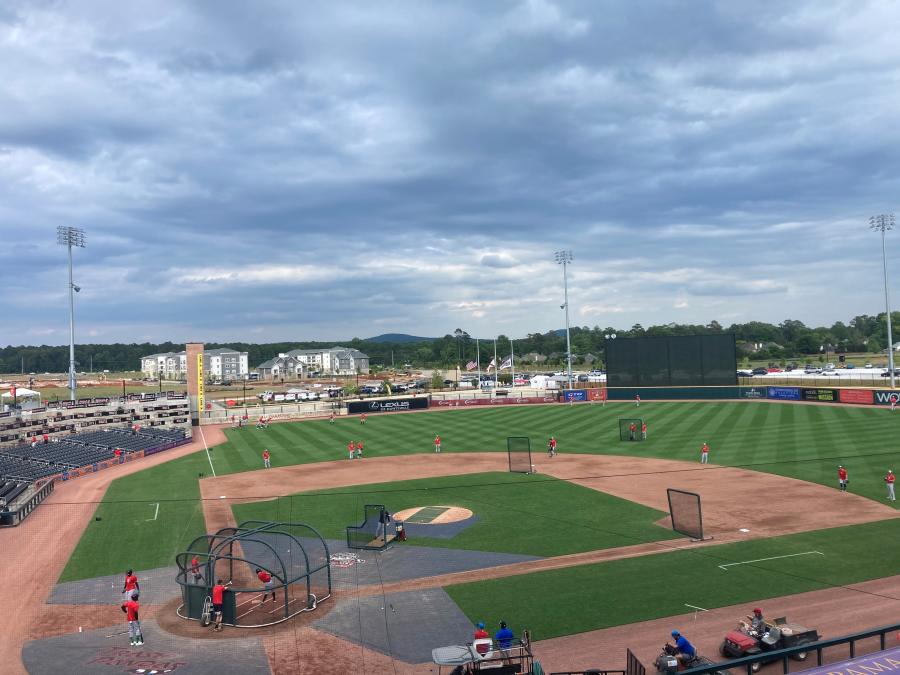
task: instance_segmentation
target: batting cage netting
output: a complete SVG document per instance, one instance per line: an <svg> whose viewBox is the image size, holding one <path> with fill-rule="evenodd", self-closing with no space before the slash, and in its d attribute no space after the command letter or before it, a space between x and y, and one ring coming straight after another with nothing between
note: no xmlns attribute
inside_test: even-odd
<svg viewBox="0 0 900 675"><path fill-rule="evenodd" d="M529 437L508 437L507 442L509 469L510 472L532 473L533 469L531 457L531 446Z"/></svg>
<svg viewBox="0 0 900 675"><path fill-rule="evenodd" d="M700 494L669 488L667 494L673 530L699 541L704 539L703 531L701 501Z"/></svg>
<svg viewBox="0 0 900 675"><path fill-rule="evenodd" d="M620 441L638 441L643 440L642 428L643 420L641 419L619 419L619 423Z"/></svg>
<svg viewBox="0 0 900 675"><path fill-rule="evenodd" d="M366 504L364 508L364 521L359 525L351 525L346 528L347 544L348 548L353 549L382 550L392 543L396 537L396 526L390 514L384 505L376 505Z"/></svg>

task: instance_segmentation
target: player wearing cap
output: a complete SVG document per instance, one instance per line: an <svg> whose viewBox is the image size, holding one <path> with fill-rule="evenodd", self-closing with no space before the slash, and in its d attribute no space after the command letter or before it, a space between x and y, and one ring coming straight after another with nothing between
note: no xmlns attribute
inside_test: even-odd
<svg viewBox="0 0 900 675"><path fill-rule="evenodd" d="M270 458L270 454L268 450L269 449L264 449L262 456L264 464L264 468L269 468L271 467Z"/></svg>
<svg viewBox="0 0 900 675"><path fill-rule="evenodd" d="M356 444L356 448L355 450L357 459L361 459L362 457L364 448L363 443L360 439Z"/></svg>
<svg viewBox="0 0 900 675"><path fill-rule="evenodd" d="M354 441L351 440L348 444L347 446L348 452L348 459L353 460L354 458L354 454L355 446Z"/></svg>
<svg viewBox="0 0 900 675"><path fill-rule="evenodd" d="M708 464L709 448L708 444L705 441L701 448L701 458L700 460L701 464Z"/></svg>
<svg viewBox="0 0 900 675"><path fill-rule="evenodd" d="M888 473L884 478L887 490L887 499L891 501L895 501L895 490L894 486L895 480L895 476L892 469L889 469Z"/></svg>
<svg viewBox="0 0 900 675"><path fill-rule="evenodd" d="M635 441L636 439L636 430L637 428L636 423L632 422L629 426L629 434L630 432L629 439L631 441Z"/></svg>
<svg viewBox="0 0 900 675"><path fill-rule="evenodd" d="M139 646L144 644L139 618L139 592L134 592L132 596L120 607L126 615L129 627L130 642L131 646Z"/></svg>
<svg viewBox="0 0 900 675"><path fill-rule="evenodd" d="M848 481L848 474L847 469L840 464L838 468L839 488L841 492L846 492Z"/></svg>
<svg viewBox="0 0 900 675"><path fill-rule="evenodd" d="M264 603L269 593L271 593L273 604L275 601L274 584L272 576L270 573L260 568L255 569L258 578L264 585L264 591L260 606Z"/></svg>
<svg viewBox="0 0 900 675"><path fill-rule="evenodd" d="M435 439L434 440L434 452L436 453L440 453L441 451L441 439L440 435L436 435Z"/></svg>
<svg viewBox="0 0 900 675"><path fill-rule="evenodd" d="M635 396L635 403L636 407L639 407L641 402L641 399L639 394Z"/></svg>
<svg viewBox="0 0 900 675"><path fill-rule="evenodd" d="M199 560L195 554L191 561L191 572L193 576L194 584L199 585L202 580L202 575L200 571L200 565Z"/></svg>
<svg viewBox="0 0 900 675"><path fill-rule="evenodd" d="M557 442L554 436L551 436L548 442L548 456L552 458L556 456L557 452Z"/></svg>
<svg viewBox="0 0 900 675"><path fill-rule="evenodd" d="M137 578L132 569L128 569L126 575L123 587L124 600L126 601L139 592L139 584Z"/></svg>
<svg viewBox="0 0 900 675"><path fill-rule="evenodd" d="M647 438L647 424L646 422L642 422L641 429L641 436L642 440L646 440Z"/></svg>
<svg viewBox="0 0 900 675"><path fill-rule="evenodd" d="M224 584L222 579L220 577L212 590L211 600L215 619L214 630L217 631L222 631L223 605L223 598L226 587Z"/></svg>

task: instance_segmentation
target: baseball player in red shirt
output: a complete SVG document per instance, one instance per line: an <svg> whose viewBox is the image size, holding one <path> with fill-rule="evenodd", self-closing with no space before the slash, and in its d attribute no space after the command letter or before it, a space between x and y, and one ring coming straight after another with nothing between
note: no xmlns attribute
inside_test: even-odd
<svg viewBox="0 0 900 675"><path fill-rule="evenodd" d="M604 407L608 397L608 393L606 387L602 387L600 392L600 396L601 402Z"/></svg>
<svg viewBox="0 0 900 675"><path fill-rule="evenodd" d="M130 642L131 646L139 646L144 644L139 618L139 593L136 593L121 606L122 611L126 614L129 628Z"/></svg>
<svg viewBox="0 0 900 675"><path fill-rule="evenodd" d="M887 499L891 501L895 501L895 490L894 486L895 480L895 476L891 468L887 474L884 479L887 489Z"/></svg>
<svg viewBox="0 0 900 675"><path fill-rule="evenodd" d="M264 585L264 591L260 606L264 603L269 593L271 593L273 603L275 603L274 583L272 575L268 572L259 568L255 569L258 578Z"/></svg>
<svg viewBox="0 0 900 675"><path fill-rule="evenodd" d="M202 575L200 571L200 566L199 561L196 555L192 557L191 564L191 572L193 576L194 582L198 586L202 580Z"/></svg>
<svg viewBox="0 0 900 675"><path fill-rule="evenodd" d="M363 453L363 443L361 440L356 443L356 458L361 458Z"/></svg>
<svg viewBox="0 0 900 675"><path fill-rule="evenodd" d="M222 631L223 603L223 597L226 587L223 583L223 579L218 579L217 584L213 587L211 598L215 620L214 631Z"/></svg>
<svg viewBox="0 0 900 675"><path fill-rule="evenodd" d="M641 426L641 436L642 440L646 440L647 438L647 423L643 422Z"/></svg>
<svg viewBox="0 0 900 675"><path fill-rule="evenodd" d="M362 413L360 416L360 422L361 424L365 424L367 415L365 414L367 413Z"/></svg>
<svg viewBox="0 0 900 675"><path fill-rule="evenodd" d="M437 434L434 440L434 452L436 453L440 453L441 451L441 437Z"/></svg>
<svg viewBox="0 0 900 675"><path fill-rule="evenodd" d="M841 492L846 492L847 485L848 481L848 473L846 469L840 464L838 468L839 488Z"/></svg>
<svg viewBox="0 0 900 675"><path fill-rule="evenodd" d="M332 425L335 423L335 414L333 410L330 414L330 416L329 420Z"/></svg>
<svg viewBox="0 0 900 675"><path fill-rule="evenodd" d="M270 468L271 464L270 463L270 454L268 450L264 449L262 456L264 464L264 468Z"/></svg>
<svg viewBox="0 0 900 675"><path fill-rule="evenodd" d="M126 575L123 588L124 600L126 601L139 592L139 584L137 578L132 569L128 569Z"/></svg>
<svg viewBox="0 0 900 675"><path fill-rule="evenodd" d="M557 443L555 437L551 436L548 442L548 456L552 458L557 454L557 449L556 451Z"/></svg>
<svg viewBox="0 0 900 675"><path fill-rule="evenodd" d="M705 441L701 449L701 457L700 461L702 465L708 463L709 449L708 445Z"/></svg>
<svg viewBox="0 0 900 675"><path fill-rule="evenodd" d="M348 450L348 459L352 460L354 457L354 453L355 445L353 441L351 440L348 444L347 448Z"/></svg>
<svg viewBox="0 0 900 675"><path fill-rule="evenodd" d="M639 407L641 402L641 399L639 394L635 396L635 401L636 407Z"/></svg>
<svg viewBox="0 0 900 675"><path fill-rule="evenodd" d="M632 441L636 440L636 431L637 427L635 423L631 422L629 426L630 436L630 441Z"/></svg>

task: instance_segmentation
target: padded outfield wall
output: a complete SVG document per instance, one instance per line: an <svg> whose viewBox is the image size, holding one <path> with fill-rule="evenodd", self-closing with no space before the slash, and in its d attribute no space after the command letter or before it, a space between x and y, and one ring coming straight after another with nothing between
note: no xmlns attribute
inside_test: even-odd
<svg viewBox="0 0 900 675"><path fill-rule="evenodd" d="M737 386L737 367L735 338L733 334L712 334L707 335L643 337L610 339L605 341L608 386L612 388L629 387L679 387L702 386Z"/></svg>

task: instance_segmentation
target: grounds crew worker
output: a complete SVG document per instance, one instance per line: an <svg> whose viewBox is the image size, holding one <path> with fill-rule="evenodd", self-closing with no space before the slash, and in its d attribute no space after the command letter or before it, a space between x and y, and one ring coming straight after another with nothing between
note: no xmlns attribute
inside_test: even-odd
<svg viewBox="0 0 900 675"><path fill-rule="evenodd" d="M677 630L672 630L671 635L675 641L675 647L677 651L676 657L683 663L688 663L696 658L696 650L692 644Z"/></svg>
<svg viewBox="0 0 900 675"><path fill-rule="evenodd" d="M767 627L762 615L762 612L760 608L754 608L750 626L751 630L757 633L757 635L761 637L767 631Z"/></svg>

